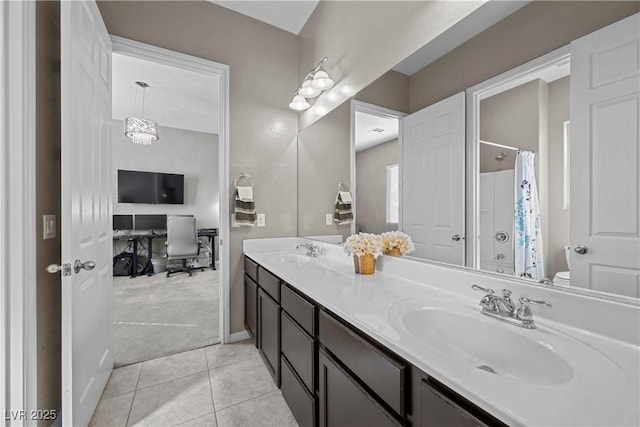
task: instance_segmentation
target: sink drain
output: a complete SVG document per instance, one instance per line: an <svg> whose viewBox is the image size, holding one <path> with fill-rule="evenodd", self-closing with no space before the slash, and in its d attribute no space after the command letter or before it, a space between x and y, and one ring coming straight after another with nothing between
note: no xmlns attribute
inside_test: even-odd
<svg viewBox="0 0 640 427"><path fill-rule="evenodd" d="M476 368L493 374L497 374L494 369L489 366L485 365L476 366L478 367Z"/></svg>

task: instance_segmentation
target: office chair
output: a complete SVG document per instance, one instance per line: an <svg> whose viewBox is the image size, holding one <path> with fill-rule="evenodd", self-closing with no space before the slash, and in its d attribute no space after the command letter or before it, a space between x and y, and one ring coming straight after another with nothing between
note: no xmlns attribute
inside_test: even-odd
<svg viewBox="0 0 640 427"><path fill-rule="evenodd" d="M167 218L167 238L166 242L167 256L168 261L177 260L182 260L182 268L167 269L167 277L178 272L188 272L191 277L193 268L187 265L187 260L197 258L199 254L199 249L200 245L197 237L196 226L196 221L194 216L177 215L169 215ZM199 267L202 272L205 268Z"/></svg>

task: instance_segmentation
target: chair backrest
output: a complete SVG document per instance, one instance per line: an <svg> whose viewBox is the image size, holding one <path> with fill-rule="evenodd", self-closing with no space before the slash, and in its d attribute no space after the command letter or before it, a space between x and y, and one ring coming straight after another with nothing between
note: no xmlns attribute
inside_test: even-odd
<svg viewBox="0 0 640 427"><path fill-rule="evenodd" d="M198 241L196 229L196 220L194 216L174 215L169 215L167 218L167 256L170 258L181 258L196 257L198 253Z"/></svg>

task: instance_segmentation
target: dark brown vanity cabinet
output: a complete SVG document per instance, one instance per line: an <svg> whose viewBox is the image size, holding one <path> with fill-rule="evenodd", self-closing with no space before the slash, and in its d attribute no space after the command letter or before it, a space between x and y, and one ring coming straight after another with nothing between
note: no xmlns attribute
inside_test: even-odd
<svg viewBox="0 0 640 427"><path fill-rule="evenodd" d="M319 426L323 427L340 426L398 426L403 424L387 411L343 368L339 362L322 349L319 349Z"/></svg>
<svg viewBox="0 0 640 427"><path fill-rule="evenodd" d="M244 279L245 303L245 328L257 346L257 329L258 323L257 308L258 286L246 273Z"/></svg>
<svg viewBox="0 0 640 427"><path fill-rule="evenodd" d="M276 384L280 387L280 307L278 303L266 293L261 286L258 290L257 306L258 320L258 349L266 365Z"/></svg>
<svg viewBox="0 0 640 427"><path fill-rule="evenodd" d="M316 319L317 315L316 306L284 283L281 283L281 338L282 394L300 426L316 426L317 401L316 397L317 383Z"/></svg>
<svg viewBox="0 0 640 427"><path fill-rule="evenodd" d="M254 339L265 364L300 426L306 427L387 426L409 425L426 427L437 426L505 426L502 422L445 386L330 312L296 289L283 282L272 273L245 257L245 326Z"/></svg>

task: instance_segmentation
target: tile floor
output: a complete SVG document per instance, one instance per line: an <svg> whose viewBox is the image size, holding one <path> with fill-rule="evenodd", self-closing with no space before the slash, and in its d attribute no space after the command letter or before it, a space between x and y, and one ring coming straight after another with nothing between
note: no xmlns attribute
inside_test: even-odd
<svg viewBox="0 0 640 427"><path fill-rule="evenodd" d="M237 343L205 347L114 369L89 426L276 426L281 427L298 426L294 418L251 341L244 341Z"/></svg>

